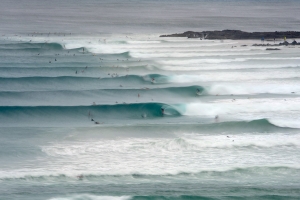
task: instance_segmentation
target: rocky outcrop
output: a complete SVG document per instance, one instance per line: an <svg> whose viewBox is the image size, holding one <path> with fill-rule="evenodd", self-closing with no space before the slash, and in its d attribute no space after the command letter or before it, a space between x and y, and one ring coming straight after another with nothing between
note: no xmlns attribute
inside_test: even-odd
<svg viewBox="0 0 300 200"><path fill-rule="evenodd" d="M274 44L266 43L268 44L263 43L259 44L254 44L251 46L289 46L300 45L300 43L299 43L295 40L291 43L290 43L286 41L282 42L283 43Z"/></svg>
<svg viewBox="0 0 300 200"><path fill-rule="evenodd" d="M284 39L285 36L287 39L296 38L300 38L300 32L293 31L277 32L279 31L271 32L245 32L238 30L225 30L221 31L208 31L198 32L188 31L183 33L179 33L167 35L162 35L159 37L185 37L190 38L211 39L231 39L235 40L244 39L261 39L263 38L265 40Z"/></svg>
<svg viewBox="0 0 300 200"><path fill-rule="evenodd" d="M268 48L265 50L281 50L278 48Z"/></svg>

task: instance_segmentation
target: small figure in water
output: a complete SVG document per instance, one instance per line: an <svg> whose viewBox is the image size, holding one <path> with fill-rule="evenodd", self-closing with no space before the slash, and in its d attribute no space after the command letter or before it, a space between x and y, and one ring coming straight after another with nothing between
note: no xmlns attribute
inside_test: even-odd
<svg viewBox="0 0 300 200"><path fill-rule="evenodd" d="M164 110L165 112L164 108L161 108L161 112L163 116L164 114Z"/></svg>
<svg viewBox="0 0 300 200"><path fill-rule="evenodd" d="M80 180L84 179L83 178L83 175L81 175L83 174L79 175L76 177Z"/></svg>
<svg viewBox="0 0 300 200"><path fill-rule="evenodd" d="M215 117L215 122L218 122L219 116L217 114Z"/></svg>
<svg viewBox="0 0 300 200"><path fill-rule="evenodd" d="M140 97L140 94L138 94L138 97Z"/></svg>
<svg viewBox="0 0 300 200"><path fill-rule="evenodd" d="M155 80L153 77L151 81L153 84Z"/></svg>

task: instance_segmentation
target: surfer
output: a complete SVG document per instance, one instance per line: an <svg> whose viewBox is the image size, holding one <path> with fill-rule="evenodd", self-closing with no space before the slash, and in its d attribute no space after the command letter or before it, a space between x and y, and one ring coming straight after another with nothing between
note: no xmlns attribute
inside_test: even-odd
<svg viewBox="0 0 300 200"><path fill-rule="evenodd" d="M219 116L217 114L215 117L215 122L218 122Z"/></svg>
<svg viewBox="0 0 300 200"><path fill-rule="evenodd" d="M161 112L163 116L165 111L164 108L161 108Z"/></svg>
<svg viewBox="0 0 300 200"><path fill-rule="evenodd" d="M84 179L83 178L83 175L81 175L83 174L79 175L76 177L80 180Z"/></svg>

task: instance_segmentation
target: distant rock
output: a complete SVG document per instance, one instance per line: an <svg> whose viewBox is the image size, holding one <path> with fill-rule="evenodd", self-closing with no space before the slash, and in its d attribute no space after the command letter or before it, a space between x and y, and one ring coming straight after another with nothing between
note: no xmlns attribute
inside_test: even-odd
<svg viewBox="0 0 300 200"><path fill-rule="evenodd" d="M298 45L300 44L295 41L297 40L295 40L290 44L294 45Z"/></svg>
<svg viewBox="0 0 300 200"><path fill-rule="evenodd" d="M282 49L276 48L268 48L265 50L280 50Z"/></svg>
<svg viewBox="0 0 300 200"><path fill-rule="evenodd" d="M284 45L289 46L287 45L291 44L286 41L282 42L284 43L279 43L279 45Z"/></svg>

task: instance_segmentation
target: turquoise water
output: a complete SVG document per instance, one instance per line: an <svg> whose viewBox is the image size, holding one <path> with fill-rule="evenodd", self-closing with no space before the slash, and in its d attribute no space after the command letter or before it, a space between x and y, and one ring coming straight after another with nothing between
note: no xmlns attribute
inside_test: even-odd
<svg viewBox="0 0 300 200"><path fill-rule="evenodd" d="M3 1L6 9L0 8L1 35L0 44L0 199L11 200L128 200L247 199L300 199L300 64L299 47L283 46L280 51L267 51L262 47L251 46L261 40L204 40L181 38L159 38L160 34L186 31L200 23L205 30L239 27L243 30L294 30L299 21L297 13L300 4L296 1L281 2L257 1L254 6L250 1L189 1L185 2L171 1L132 1L128 2L112 1L63 2L46 3L33 1L14 3ZM281 15L274 13L280 5ZM33 7L31 14L25 11ZM244 12L250 15L243 18Z"/></svg>

